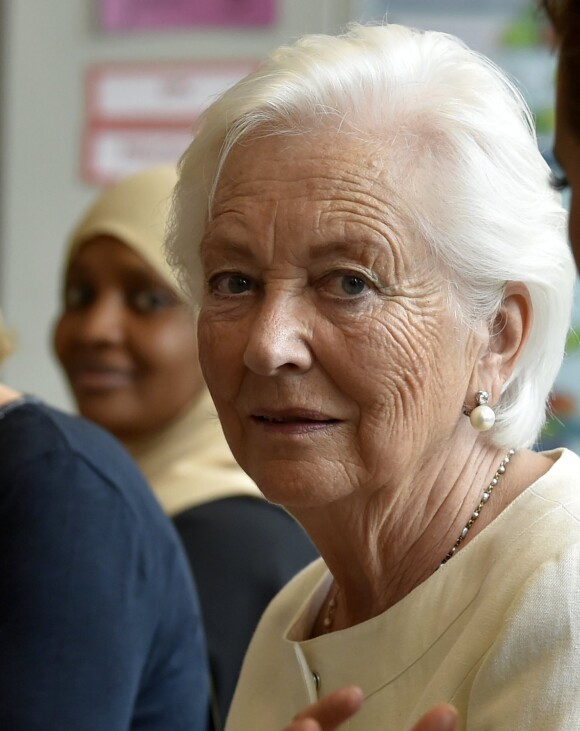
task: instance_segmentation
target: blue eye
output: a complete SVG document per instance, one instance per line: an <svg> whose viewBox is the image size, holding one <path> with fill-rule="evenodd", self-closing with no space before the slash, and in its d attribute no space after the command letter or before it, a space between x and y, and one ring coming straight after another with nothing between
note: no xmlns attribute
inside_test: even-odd
<svg viewBox="0 0 580 731"><path fill-rule="evenodd" d="M239 295L251 291L254 285L253 280L245 275L237 273L223 273L212 277L209 281L210 291L223 295Z"/></svg>
<svg viewBox="0 0 580 731"><path fill-rule="evenodd" d="M239 294L243 292L251 290L251 283L249 279L243 276L237 275L233 275L227 279L229 292L233 294Z"/></svg>
<svg viewBox="0 0 580 731"><path fill-rule="evenodd" d="M365 291L367 285L365 281L359 277L352 275L344 275L341 279L341 284L342 288L346 294L354 296L360 294Z"/></svg>
<svg viewBox="0 0 580 731"><path fill-rule="evenodd" d="M328 274L321 280L320 285L321 291L334 298L345 300L359 298L367 294L370 289L369 282L363 277L353 272L335 271Z"/></svg>

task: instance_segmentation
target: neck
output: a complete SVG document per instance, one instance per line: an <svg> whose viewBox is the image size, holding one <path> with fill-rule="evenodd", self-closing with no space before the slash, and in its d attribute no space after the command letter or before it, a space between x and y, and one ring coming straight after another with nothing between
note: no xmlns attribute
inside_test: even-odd
<svg viewBox="0 0 580 731"><path fill-rule="evenodd" d="M212 419L213 407L209 393L204 389L181 407L182 408L163 423L157 424L155 428L145 433L125 435L118 433L114 434L137 461L144 455L149 453L153 449L171 448L174 441L184 435L190 443L193 430L197 431L204 422Z"/></svg>
<svg viewBox="0 0 580 731"><path fill-rule="evenodd" d="M333 620L333 630L354 625L378 615L399 601L435 572L468 522L507 451L494 449L476 440L462 455L455 450L430 461L417 470L372 491L353 491L346 500L319 508L313 508L296 515L316 544L335 579L340 598ZM492 521L507 504L526 487L517 479L519 453L511 461L494 493L460 546L459 550Z"/></svg>

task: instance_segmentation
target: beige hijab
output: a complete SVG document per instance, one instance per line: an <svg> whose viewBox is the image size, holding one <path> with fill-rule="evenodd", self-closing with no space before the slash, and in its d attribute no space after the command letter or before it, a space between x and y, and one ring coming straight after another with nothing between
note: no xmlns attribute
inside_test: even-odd
<svg viewBox="0 0 580 731"><path fill-rule="evenodd" d="M166 513L172 516L199 504L222 498L243 495L262 497L257 487L235 462L224 436L208 390L205 385L192 404L170 424L157 433L125 445L133 455ZM89 240L102 235L113 236L135 251L179 293L177 281L163 254L163 243L172 190L177 180L175 169L169 165L136 174L105 190L78 225L71 236L66 259L68 265L81 246Z"/></svg>

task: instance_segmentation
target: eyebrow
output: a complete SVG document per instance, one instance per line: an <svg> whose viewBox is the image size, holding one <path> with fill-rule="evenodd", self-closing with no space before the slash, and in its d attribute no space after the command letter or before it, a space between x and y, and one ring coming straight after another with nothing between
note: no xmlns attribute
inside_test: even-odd
<svg viewBox="0 0 580 731"><path fill-rule="evenodd" d="M209 244L203 239L200 246L200 252L202 259L212 256L233 256L239 259L248 260L253 259L253 255L248 245L234 240L218 237Z"/></svg>
<svg viewBox="0 0 580 731"><path fill-rule="evenodd" d="M313 245L310 250L311 254L311 260L315 262L336 254L352 255L354 253L377 251L384 247L388 252L388 246L365 238L356 242L334 241Z"/></svg>
<svg viewBox="0 0 580 731"><path fill-rule="evenodd" d="M356 242L333 241L311 244L309 248L310 260L315 263L336 255L352 256L355 252L359 256L361 252L368 253L383 249L390 253L388 243L379 243L365 238ZM255 257L249 245L230 239L218 239L211 245L207 247L202 247L201 254L202 258L214 256L225 257L230 256L243 261L252 261Z"/></svg>

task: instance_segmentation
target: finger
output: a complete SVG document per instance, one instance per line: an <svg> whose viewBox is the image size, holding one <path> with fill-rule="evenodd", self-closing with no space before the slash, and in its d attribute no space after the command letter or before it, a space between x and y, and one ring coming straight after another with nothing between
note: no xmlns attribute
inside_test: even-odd
<svg viewBox="0 0 580 731"><path fill-rule="evenodd" d="M320 724L312 718L302 718L304 719L295 720L283 731L322 731Z"/></svg>
<svg viewBox="0 0 580 731"><path fill-rule="evenodd" d="M457 731L458 725L458 715L456 709L452 706L444 704L435 707L422 716L420 720L414 726L411 731Z"/></svg>
<svg viewBox="0 0 580 731"><path fill-rule="evenodd" d="M309 719L316 721L321 731L332 731L356 713L361 707L363 700L362 690L355 686L350 686L334 692L324 697L317 702L302 711L294 717L294 722ZM305 731L301 726L299 731Z"/></svg>

